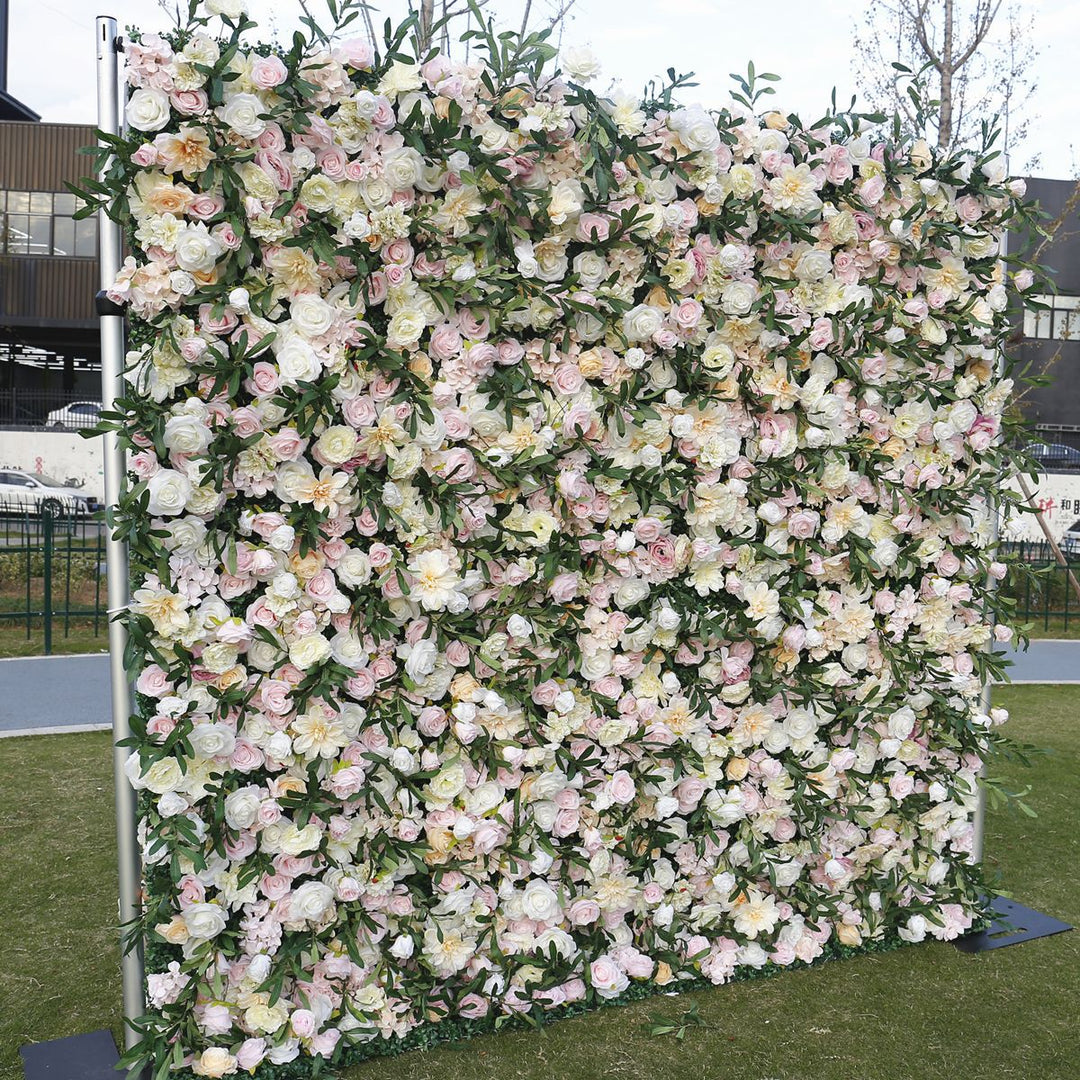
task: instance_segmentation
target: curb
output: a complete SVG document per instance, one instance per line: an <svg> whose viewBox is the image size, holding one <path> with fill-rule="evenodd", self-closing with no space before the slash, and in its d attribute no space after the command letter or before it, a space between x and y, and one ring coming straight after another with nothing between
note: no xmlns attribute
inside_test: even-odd
<svg viewBox="0 0 1080 1080"><path fill-rule="evenodd" d="M0 739L18 737L60 734L83 733L106 731L111 730L111 724L99 724L57 725L52 726L33 728L25 728L0 731Z"/></svg>

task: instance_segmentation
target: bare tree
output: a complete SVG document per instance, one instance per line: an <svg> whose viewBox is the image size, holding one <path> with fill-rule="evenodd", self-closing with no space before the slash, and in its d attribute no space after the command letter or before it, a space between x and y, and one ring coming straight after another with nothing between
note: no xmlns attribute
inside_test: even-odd
<svg viewBox="0 0 1080 1080"><path fill-rule="evenodd" d="M917 118L907 91L909 76L893 67L898 63L914 73L925 72L930 97L937 102L932 131L922 132L945 150L974 141L981 121L998 116L1002 125L1006 152L1024 140L1031 120L1029 106L1036 87L1035 64L1038 54L1032 43L1033 16L1029 8L1014 0L1005 5L1004 0L870 0L855 31L858 87L872 106L890 112L899 111L913 127Z"/></svg>
<svg viewBox="0 0 1080 1080"><path fill-rule="evenodd" d="M475 12L488 10L492 0L410 0L409 9L417 14L418 28L417 37L422 54L433 46L437 36L442 51L450 53L460 34L452 32L458 28L467 29ZM535 10L533 0L525 0L520 25L517 29L521 37L536 29L561 30L568 19L576 0L546 0L546 11ZM496 22L504 22L496 16Z"/></svg>

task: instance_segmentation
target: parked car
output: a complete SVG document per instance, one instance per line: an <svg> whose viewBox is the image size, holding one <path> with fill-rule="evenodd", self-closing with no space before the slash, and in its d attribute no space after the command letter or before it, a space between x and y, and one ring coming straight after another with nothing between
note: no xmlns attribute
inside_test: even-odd
<svg viewBox="0 0 1080 1080"><path fill-rule="evenodd" d="M1080 520L1076 520L1070 528L1066 530L1059 545L1063 553L1067 556L1072 557L1076 557L1080 556Z"/></svg>
<svg viewBox="0 0 1080 1080"><path fill-rule="evenodd" d="M93 427L98 422L100 413L103 407L101 402L93 401L81 401L70 403L61 408L48 413L45 423L46 428L68 428L73 429Z"/></svg>
<svg viewBox="0 0 1080 1080"><path fill-rule="evenodd" d="M1080 450L1064 444L1030 443L1023 448L1024 452L1045 468L1050 469L1080 469Z"/></svg>
<svg viewBox="0 0 1080 1080"><path fill-rule="evenodd" d="M15 507L47 508L55 514L69 514L81 515L93 513L100 508L99 502L92 496L46 475L16 470L5 469L0 471L0 509Z"/></svg>

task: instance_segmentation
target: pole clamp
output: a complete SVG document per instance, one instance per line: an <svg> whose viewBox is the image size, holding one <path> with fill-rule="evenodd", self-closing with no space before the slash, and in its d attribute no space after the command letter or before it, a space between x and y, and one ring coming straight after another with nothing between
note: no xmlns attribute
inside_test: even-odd
<svg viewBox="0 0 1080 1080"><path fill-rule="evenodd" d="M124 307L110 299L107 294L106 290L99 290L95 295L94 301L96 314L100 317L103 316L111 316L124 317L125 313Z"/></svg>

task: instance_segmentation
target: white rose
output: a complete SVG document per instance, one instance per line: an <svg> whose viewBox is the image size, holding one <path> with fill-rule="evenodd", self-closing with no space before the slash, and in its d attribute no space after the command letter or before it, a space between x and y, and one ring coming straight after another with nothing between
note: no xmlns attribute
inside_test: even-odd
<svg viewBox="0 0 1080 1080"><path fill-rule="evenodd" d="M227 915L220 905L212 903L197 903L188 907L181 915L191 937L206 940L215 937L225 929L227 924Z"/></svg>
<svg viewBox="0 0 1080 1080"><path fill-rule="evenodd" d="M238 93L229 97L224 104L216 110L217 116L240 136L250 140L257 139L266 129L266 121L260 118L267 110L263 103L256 95L248 93Z"/></svg>
<svg viewBox="0 0 1080 1080"><path fill-rule="evenodd" d="M164 445L172 452L191 456L201 454L209 445L213 437L206 424L199 418L189 414L170 417L166 424L163 436Z"/></svg>
<svg viewBox="0 0 1080 1080"><path fill-rule="evenodd" d="M522 909L525 916L534 922L555 923L561 916L561 907L557 894L546 881L534 879L529 882L524 891L522 899Z"/></svg>
<svg viewBox="0 0 1080 1080"><path fill-rule="evenodd" d="M206 9L209 14L223 16L235 20L248 12L245 0L206 0Z"/></svg>
<svg viewBox="0 0 1080 1080"><path fill-rule="evenodd" d="M567 179L561 181L552 188L548 208L548 215L551 221L556 224L562 224L580 214L583 207L583 192L579 181Z"/></svg>
<svg viewBox="0 0 1080 1080"><path fill-rule="evenodd" d="M735 281L728 284L723 290L721 296L721 307L726 314L733 315L746 315L757 297L757 288L752 282L744 281Z"/></svg>
<svg viewBox="0 0 1080 1080"><path fill-rule="evenodd" d="M571 47L564 50L562 54L562 70L570 78L583 85L589 83L601 73L601 65L598 59L590 49L583 47Z"/></svg>
<svg viewBox="0 0 1080 1080"><path fill-rule="evenodd" d="M616 590L614 597L615 603L619 608L624 610L638 603L649 594L649 586L646 581L636 578L632 578L623 581Z"/></svg>
<svg viewBox="0 0 1080 1080"><path fill-rule="evenodd" d="M322 372L322 363L310 344L297 335L290 335L287 339L275 352L281 381L287 385L303 382L311 382Z"/></svg>
<svg viewBox="0 0 1080 1080"><path fill-rule="evenodd" d="M800 257L796 265L795 274L800 281L819 281L826 277L832 270L832 260L829 253L820 249L813 248L804 252Z"/></svg>
<svg viewBox="0 0 1080 1080"><path fill-rule="evenodd" d="M625 313L622 320L623 332L629 341L647 341L663 326L663 314L658 308L645 304L639 304Z"/></svg>
<svg viewBox="0 0 1080 1080"><path fill-rule="evenodd" d="M678 109L669 116L668 124L679 136L684 145L692 152L714 150L720 144L720 136L716 123L699 104L686 108Z"/></svg>
<svg viewBox="0 0 1080 1080"><path fill-rule="evenodd" d="M334 659L339 663L355 671L359 670L366 666L369 656L364 647L362 639L353 631L340 631L331 640L331 649Z"/></svg>
<svg viewBox="0 0 1080 1080"><path fill-rule="evenodd" d="M184 776L178 761L170 756L153 763L143 774L140 763L139 754L135 752L129 756L125 765L125 771L132 786L137 790L148 790L160 796L179 788L183 782Z"/></svg>
<svg viewBox="0 0 1080 1080"><path fill-rule="evenodd" d="M317 447L322 457L331 464L339 465L351 459L356 451L357 435L354 429L345 425L333 425L325 430L317 441Z"/></svg>
<svg viewBox="0 0 1080 1080"><path fill-rule="evenodd" d="M154 89L138 89L131 94L126 107L126 115L129 125L139 131L159 131L168 124L170 117L169 96L162 91Z"/></svg>
<svg viewBox="0 0 1080 1080"><path fill-rule="evenodd" d="M189 479L181 473L170 469L162 469L152 475L146 484L149 495L148 512L152 515L177 515L183 512L192 490L192 485Z"/></svg>
<svg viewBox="0 0 1080 1080"><path fill-rule="evenodd" d="M207 760L232 754L236 744L235 734L224 725L212 723L195 724L188 738L195 757Z"/></svg>
<svg viewBox="0 0 1080 1080"><path fill-rule="evenodd" d="M413 955L415 948L415 944L414 940L411 936L403 934L396 938L390 948L391 955L400 960L407 960Z"/></svg>
<svg viewBox="0 0 1080 1080"><path fill-rule="evenodd" d="M186 227L177 241L175 254L178 265L184 270L194 273L207 273L213 270L218 258L224 253L224 246L209 231L205 223L200 222Z"/></svg>
<svg viewBox="0 0 1080 1080"><path fill-rule="evenodd" d="M600 648L590 653L583 655L580 664L580 671L583 677L591 682L603 678L611 673L613 667L614 653L609 649Z"/></svg>
<svg viewBox="0 0 1080 1080"><path fill-rule="evenodd" d="M518 614L514 614L508 619L507 630L511 637L519 640L528 638L532 632L532 624L528 619Z"/></svg>
<svg viewBox="0 0 1080 1080"><path fill-rule="evenodd" d="M192 1071L195 1075L216 1078L234 1074L237 1070L239 1060L223 1047L208 1047L191 1064Z"/></svg>
<svg viewBox="0 0 1080 1080"><path fill-rule="evenodd" d="M300 638L289 646L289 657L291 662L302 671L307 670L331 655L331 644L322 634L314 633Z"/></svg>
<svg viewBox="0 0 1080 1080"><path fill-rule="evenodd" d="M317 337L325 333L332 327L336 314L335 309L322 298L313 294L303 294L292 301L290 307L290 320L293 327L306 338Z"/></svg>
<svg viewBox="0 0 1080 1080"><path fill-rule="evenodd" d="M426 314L418 307L402 307L391 317L387 331L387 342L391 347L400 348L415 344L419 339L427 324Z"/></svg>
<svg viewBox="0 0 1080 1080"><path fill-rule="evenodd" d="M423 174L424 162L420 154L413 147L400 147L382 154L382 175L395 191L405 191L414 187Z"/></svg>
<svg viewBox="0 0 1080 1080"><path fill-rule="evenodd" d="M340 561L335 571L339 582L347 586L354 587L366 584L371 578L371 565L369 557L363 551L351 549Z"/></svg>
<svg viewBox="0 0 1080 1080"><path fill-rule="evenodd" d="M262 793L260 787L253 785L249 785L232 792L225 799L225 819L230 828L239 830L250 828L255 822L262 799Z"/></svg>
<svg viewBox="0 0 1080 1080"><path fill-rule="evenodd" d="M438 649L434 641L426 638L413 644L405 661L405 670L411 679L417 680L432 673L435 669L438 656Z"/></svg>
<svg viewBox="0 0 1080 1080"><path fill-rule="evenodd" d="M318 921L326 912L333 900L334 894L332 889L321 882L307 881L298 887L291 895L289 908L290 918Z"/></svg>

